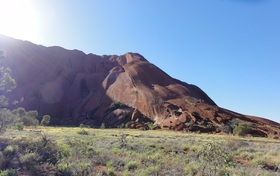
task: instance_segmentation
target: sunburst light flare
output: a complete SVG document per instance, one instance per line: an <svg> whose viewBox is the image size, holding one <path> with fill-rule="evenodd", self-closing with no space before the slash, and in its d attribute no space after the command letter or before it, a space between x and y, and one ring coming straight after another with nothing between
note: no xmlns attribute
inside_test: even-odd
<svg viewBox="0 0 280 176"><path fill-rule="evenodd" d="M0 34L3 34L12 37L20 39L33 41L37 39L36 24L36 17L31 2L28 0L0 0Z"/></svg>

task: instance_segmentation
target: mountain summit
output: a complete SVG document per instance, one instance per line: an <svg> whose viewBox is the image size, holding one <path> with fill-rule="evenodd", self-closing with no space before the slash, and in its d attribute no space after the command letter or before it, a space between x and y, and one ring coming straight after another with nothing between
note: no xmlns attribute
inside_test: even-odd
<svg viewBox="0 0 280 176"><path fill-rule="evenodd" d="M102 124L106 127L116 127L126 124L133 128L144 127L144 122L153 122L163 129L184 130L207 132L216 132L218 126L227 124L234 119L240 122L249 123L252 127L252 135L258 136L279 135L280 124L263 118L249 116L230 111L217 106L211 98L197 86L180 81L171 77L160 69L146 60L144 57L136 53L127 53L121 56L113 55L106 55L100 56L92 54L86 54L81 51L75 50L69 50L59 47L46 47L28 42L14 39L0 35L0 49L6 51L6 58L2 64L6 67L11 68L13 76L17 83L17 88L8 95L11 102L15 100L22 100L11 108L22 107L28 110L37 110L41 115L48 114L55 119L53 123L65 125L75 125L84 124L99 128ZM198 124L195 126L189 127L185 124Z"/></svg>

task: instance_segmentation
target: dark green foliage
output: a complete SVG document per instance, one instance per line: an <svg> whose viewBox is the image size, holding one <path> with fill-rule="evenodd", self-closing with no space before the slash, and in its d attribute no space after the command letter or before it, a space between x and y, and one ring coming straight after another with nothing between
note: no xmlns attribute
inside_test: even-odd
<svg viewBox="0 0 280 176"><path fill-rule="evenodd" d="M189 121L191 122L186 122L185 125L187 128L197 125L197 123L196 125L194 121Z"/></svg>
<svg viewBox="0 0 280 176"><path fill-rule="evenodd" d="M51 117L49 115L45 115L42 117L41 124L43 126L47 126L50 122Z"/></svg>
<svg viewBox="0 0 280 176"><path fill-rule="evenodd" d="M116 101L114 102L109 106L109 110L112 111L118 109L122 109L130 107L125 104L121 102L117 101Z"/></svg>
<svg viewBox="0 0 280 176"><path fill-rule="evenodd" d="M148 122L144 124L150 129L153 129L155 126L153 122Z"/></svg>

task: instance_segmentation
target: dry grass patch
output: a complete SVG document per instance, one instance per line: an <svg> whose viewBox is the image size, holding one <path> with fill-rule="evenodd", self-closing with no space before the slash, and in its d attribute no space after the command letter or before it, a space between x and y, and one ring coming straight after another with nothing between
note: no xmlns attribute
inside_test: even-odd
<svg viewBox="0 0 280 176"><path fill-rule="evenodd" d="M31 152L22 151L21 147L15 151L19 156L20 163L25 163L24 168L17 164L16 157L13 161L16 167L9 167L1 168L2 172L11 172L24 173L27 169L40 170L47 170L43 168L51 168L49 174L62 175L216 175L242 175L244 172L247 175L280 175L279 164L279 157L280 141L270 139L258 138L243 138L227 135L213 135L154 130L145 131L126 129L103 129L81 128L45 127L40 127L36 128L27 128L22 131L8 130L4 135L0 136L0 147L1 151L0 158L4 157L7 146L21 146L23 144L37 147L41 144L35 143L32 139L40 141L44 138L56 146L56 150L54 150L55 162L48 160L44 161L42 166L38 167L35 163L29 162L39 157L38 149Z"/></svg>

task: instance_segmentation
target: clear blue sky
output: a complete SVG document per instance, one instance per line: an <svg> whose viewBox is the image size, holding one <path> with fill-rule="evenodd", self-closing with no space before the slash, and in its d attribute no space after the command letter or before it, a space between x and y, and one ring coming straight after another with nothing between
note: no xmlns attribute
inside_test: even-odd
<svg viewBox="0 0 280 176"><path fill-rule="evenodd" d="M127 52L138 52L151 62L159 67L171 76L200 87L220 106L235 111L246 114L260 116L280 122L280 0L140 0L47 0L43 1L35 0L25 0L25 5L21 5L22 14L28 14L23 11L28 11L29 16L20 15L19 9L13 13L15 19L20 20L17 24L13 24L13 28L26 30L19 35L20 31L16 30L10 34L12 24L6 22L7 31L1 31L11 36L47 46L58 45L70 49L78 49L87 53L102 54L123 54ZM1 13L2 21L6 19L9 12ZM8 0L0 0L3 6ZM11 4L7 4L6 9L12 8ZM13 0L16 7L19 1ZM18 23L22 26L15 27Z"/></svg>

